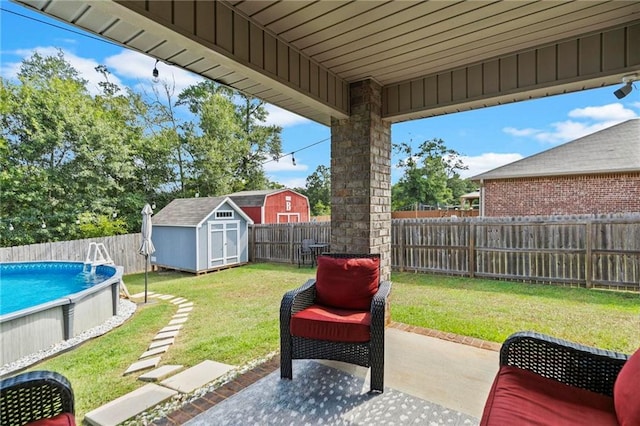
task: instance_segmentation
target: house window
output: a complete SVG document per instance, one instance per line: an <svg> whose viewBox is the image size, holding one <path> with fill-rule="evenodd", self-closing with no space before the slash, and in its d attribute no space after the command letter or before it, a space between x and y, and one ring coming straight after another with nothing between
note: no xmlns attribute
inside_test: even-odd
<svg viewBox="0 0 640 426"><path fill-rule="evenodd" d="M228 210L226 211L216 211L215 214L215 218L218 219L230 219L234 218L234 213L232 210Z"/></svg>

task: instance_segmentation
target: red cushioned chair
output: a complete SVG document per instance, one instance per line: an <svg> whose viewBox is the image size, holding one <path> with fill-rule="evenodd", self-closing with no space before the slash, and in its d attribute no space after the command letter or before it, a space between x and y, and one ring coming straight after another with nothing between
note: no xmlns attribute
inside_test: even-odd
<svg viewBox="0 0 640 426"><path fill-rule="evenodd" d="M75 426L74 409L74 395L70 383L64 376L52 371L32 371L4 379L0 383L0 423L4 425L21 426L25 425L32 426Z"/></svg>
<svg viewBox="0 0 640 426"><path fill-rule="evenodd" d="M640 424L640 350L630 357L624 354L590 347L532 332L518 332L507 338L501 348L499 369L486 402L480 426L524 425L528 426L611 425L636 426Z"/></svg>
<svg viewBox="0 0 640 426"><path fill-rule="evenodd" d="M282 300L280 312L281 356L281 378L292 379L292 359L320 359L341 361L371 368L371 391L384 392L384 345L385 311L391 287L390 281L380 281L380 256L376 254L342 254L332 253L319 256L316 279L309 280L302 286L285 294Z"/></svg>

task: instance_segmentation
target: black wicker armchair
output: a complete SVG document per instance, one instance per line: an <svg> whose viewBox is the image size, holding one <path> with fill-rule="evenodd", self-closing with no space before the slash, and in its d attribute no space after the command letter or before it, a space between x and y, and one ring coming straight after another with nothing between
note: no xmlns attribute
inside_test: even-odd
<svg viewBox="0 0 640 426"><path fill-rule="evenodd" d="M500 368L487 399L480 425L484 426L509 424L532 425L636 424L640 419L640 406L637 397L640 391L640 351L630 359L628 355L586 346L534 332L516 332L504 341L500 353ZM635 420L622 422L623 418Z"/></svg>
<svg viewBox="0 0 640 426"><path fill-rule="evenodd" d="M60 425L75 425L74 396L70 382L63 376L53 371L34 371L20 374L0 381L0 424L10 426L21 426L31 422L47 419L57 419L50 424Z"/></svg>
<svg viewBox="0 0 640 426"><path fill-rule="evenodd" d="M292 359L320 359L340 361L371 368L370 390L383 393L384 383L384 358L385 312L391 287L390 281L379 281L379 264L380 258L378 254L346 254L326 253L318 257L318 275L300 287L285 294L282 300L280 312L281 356L281 378L292 379ZM365 259L375 265L375 288L372 295L367 302L366 308L340 307L333 303L329 304L317 294L319 280L326 281L325 267L329 259L342 259L346 262L352 260L357 263L359 259ZM329 321L328 328L333 327L329 338L313 338L306 334L297 331L295 322L298 317L310 311L314 311L306 319L308 324L320 315L320 319L310 326L322 336L322 329ZM352 314L359 315L358 335L352 342L349 333L343 334L341 328L344 320ZM344 269L345 274L337 280L350 285L348 281L351 271ZM344 293L339 297L347 297Z"/></svg>

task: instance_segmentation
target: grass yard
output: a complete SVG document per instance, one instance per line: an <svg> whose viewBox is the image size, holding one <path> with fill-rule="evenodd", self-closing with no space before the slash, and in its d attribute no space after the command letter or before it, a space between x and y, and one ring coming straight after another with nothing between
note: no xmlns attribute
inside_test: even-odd
<svg viewBox="0 0 640 426"><path fill-rule="evenodd" d="M507 282L395 272L392 276L393 286L391 304L392 320L400 322L500 342L515 330L534 330L594 346L630 353L640 346L640 295ZM163 355L161 364L177 364L192 366L206 359L237 365L241 365L279 350L279 306L283 293L300 285L315 275L315 270L288 265L253 264L205 275L196 276L174 272L149 273L149 291L184 297L194 302L194 308L172 347ZM141 305L129 321L106 335L88 342L73 350L41 363L32 368L58 371L69 378L74 388L78 420L86 413L144 384L136 380L137 375L121 376L127 367L143 353L156 333L167 324L177 308L168 302L151 299L149 304ZM125 276L125 282L131 294L144 291L144 274Z"/></svg>

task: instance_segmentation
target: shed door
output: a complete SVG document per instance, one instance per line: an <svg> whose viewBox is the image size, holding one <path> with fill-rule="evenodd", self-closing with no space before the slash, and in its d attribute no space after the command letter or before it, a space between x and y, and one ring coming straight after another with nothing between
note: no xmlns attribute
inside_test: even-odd
<svg viewBox="0 0 640 426"><path fill-rule="evenodd" d="M239 238L240 234L239 229L240 225L240 221L214 222L209 222L209 268L237 263L240 261L239 254L240 243Z"/></svg>

